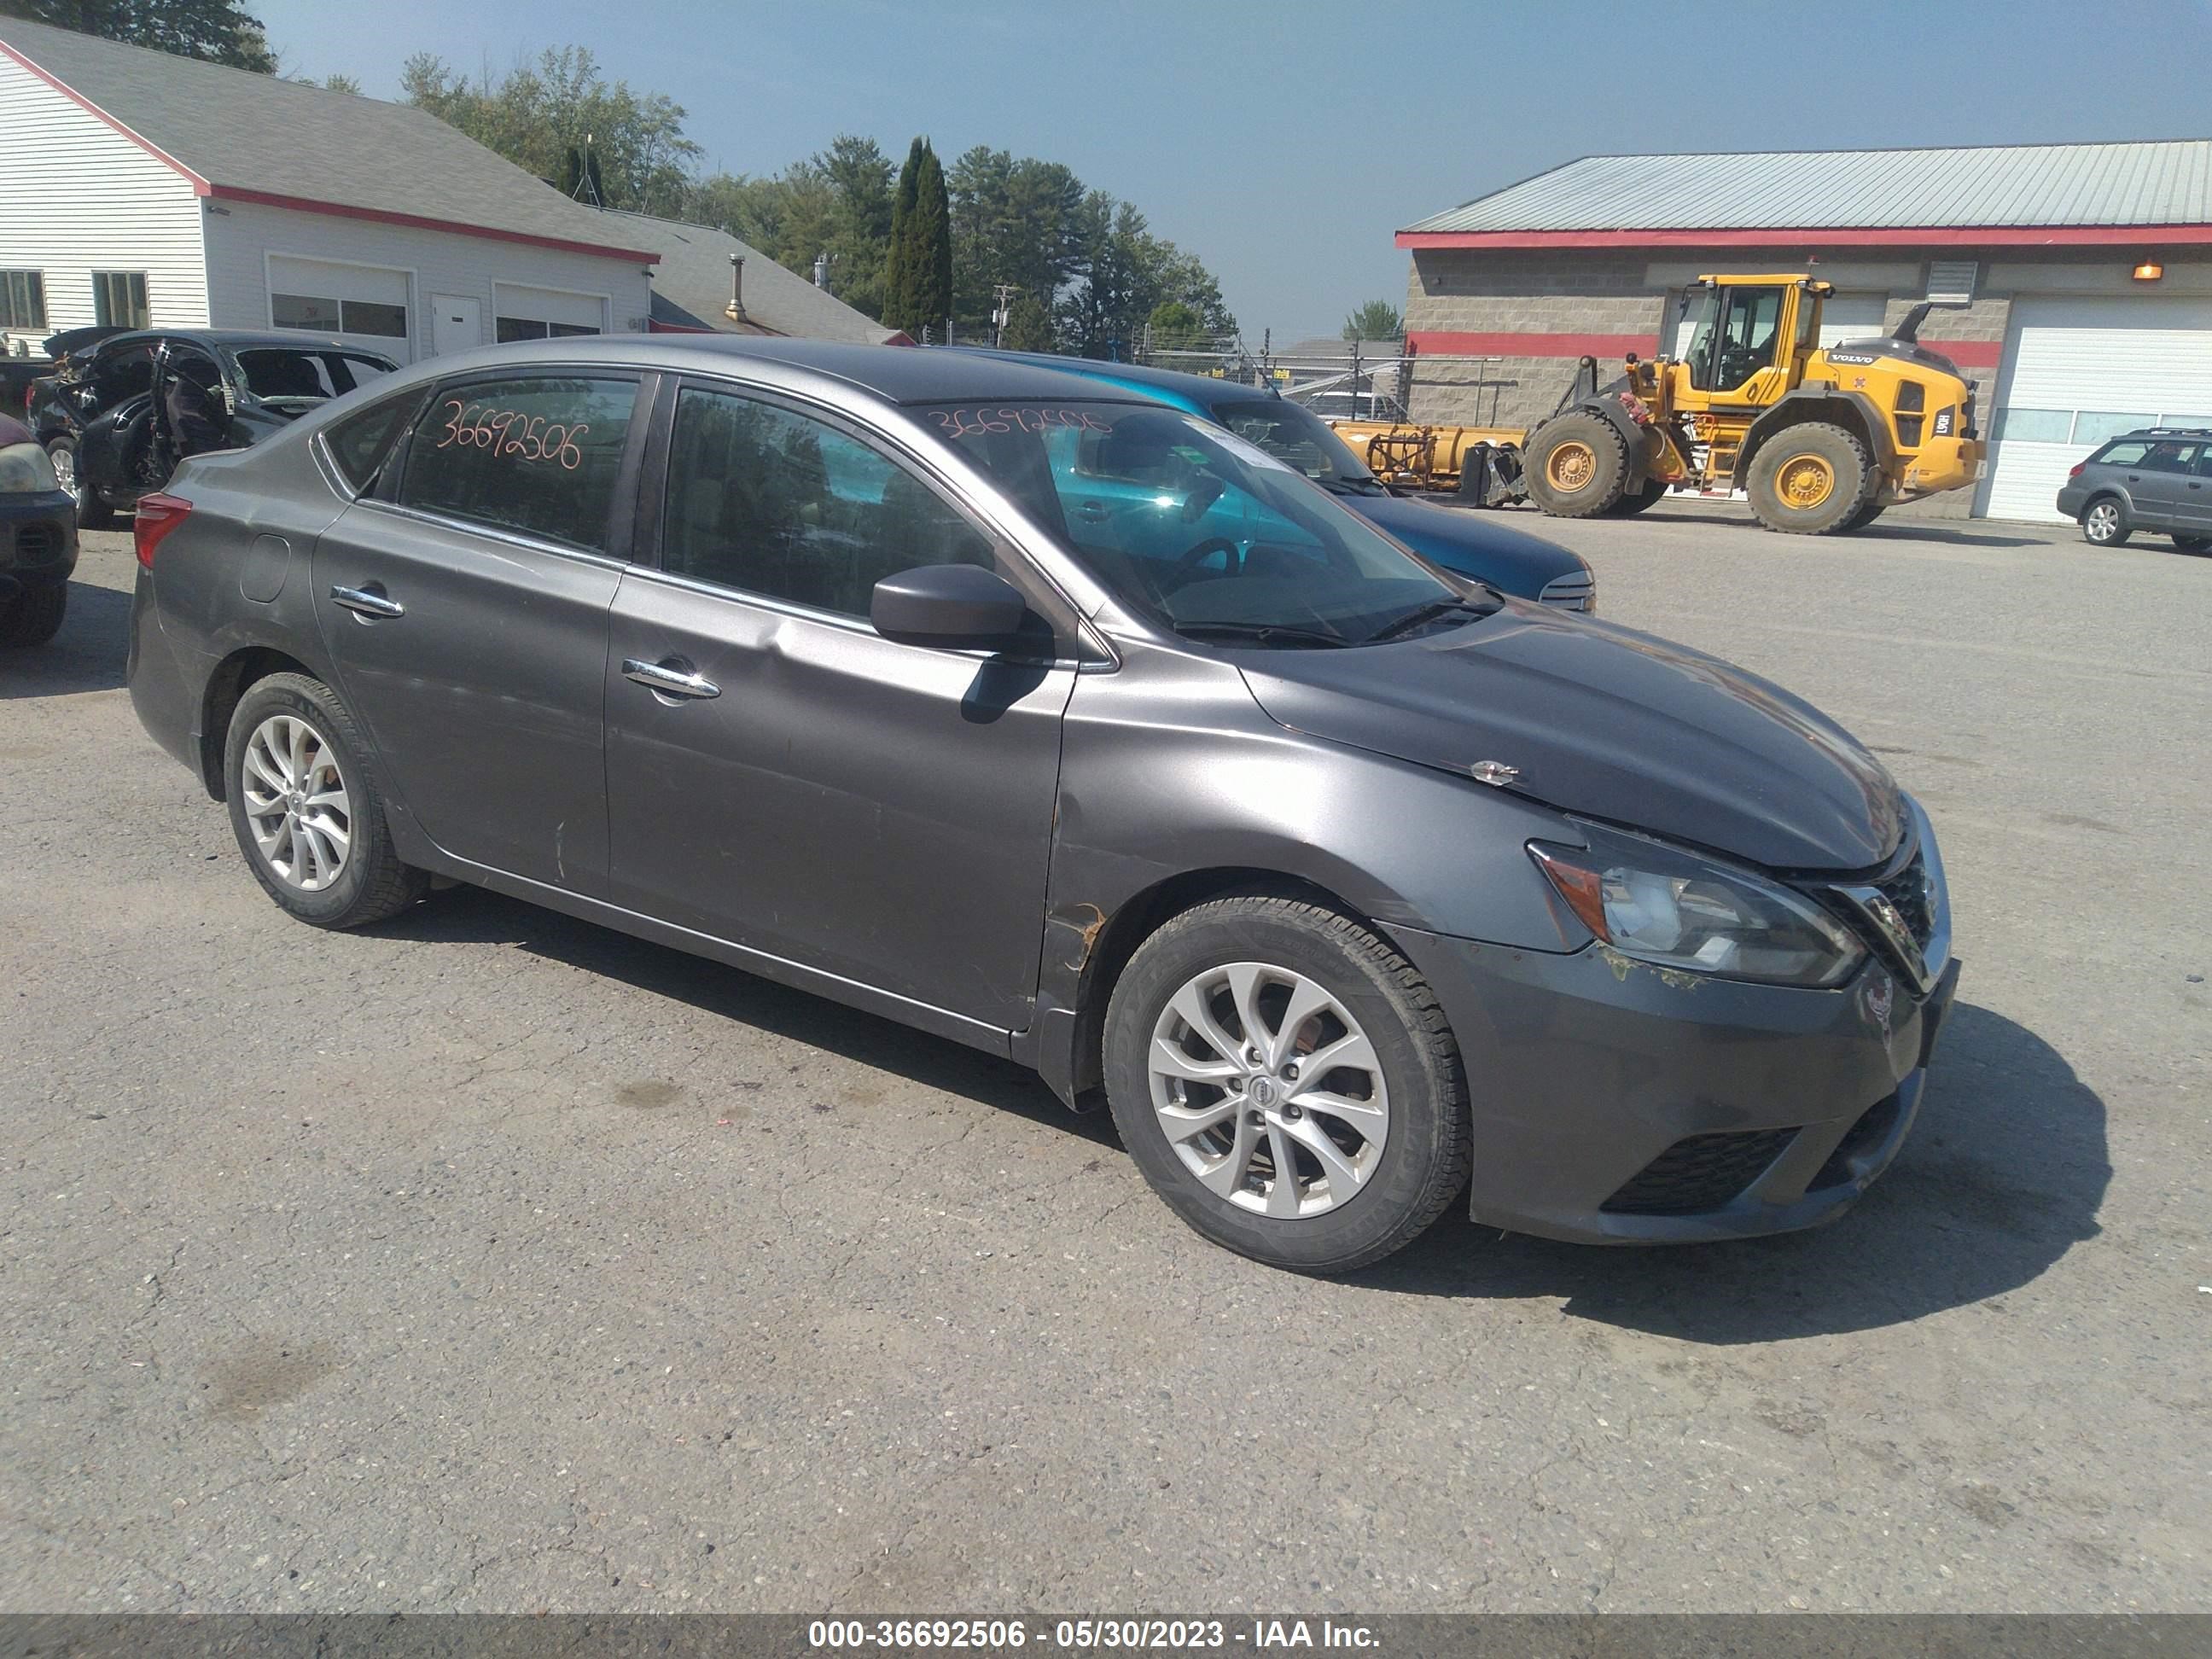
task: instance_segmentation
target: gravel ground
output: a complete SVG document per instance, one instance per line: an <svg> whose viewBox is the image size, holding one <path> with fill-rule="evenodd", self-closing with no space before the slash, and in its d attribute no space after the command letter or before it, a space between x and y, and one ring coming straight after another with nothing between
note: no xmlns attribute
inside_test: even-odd
<svg viewBox="0 0 2212 1659"><path fill-rule="evenodd" d="M1890 1176L1838 1226L1784 1240L1656 1253L1600 1251L1487 1234L1451 1218L1405 1256L1344 1283L1306 1283L1209 1249L1150 1196L1103 1121L1071 1116L1015 1067L704 963L468 889L367 933L333 937L287 921L243 872L223 814L139 732L123 689L128 540L91 534L63 638L0 662L0 968L6 988L0 1190L0 1610L2159 1610L2207 1606L2208 1221L2212 562L2001 524L1893 526L1822 544L1764 535L1737 514L1686 507L1588 526L1513 518L1589 556L1608 616L1724 653L1806 693L1878 747L1944 834L1966 973L1920 1127Z"/></svg>

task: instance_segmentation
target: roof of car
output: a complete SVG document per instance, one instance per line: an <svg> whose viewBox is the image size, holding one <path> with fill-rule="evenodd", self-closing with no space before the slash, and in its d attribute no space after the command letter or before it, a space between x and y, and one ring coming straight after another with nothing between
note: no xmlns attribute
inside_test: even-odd
<svg viewBox="0 0 2212 1659"><path fill-rule="evenodd" d="M151 328L110 335L83 349L99 352L168 339L184 340L233 349L280 348L309 351L335 349L393 360L391 355L329 337L299 332L189 328Z"/></svg>
<svg viewBox="0 0 2212 1659"><path fill-rule="evenodd" d="M971 355L1080 375L1088 379L1109 379L1158 388L1206 404L1230 400L1244 401L1276 395L1271 388L1253 386L1230 380L1103 360L1067 357L1038 353L1020 353L975 347Z"/></svg>
<svg viewBox="0 0 2212 1659"><path fill-rule="evenodd" d="M928 404L985 398L1147 402L1066 372L959 349L719 334L654 333L562 337L482 348L450 360L431 359L426 366L478 373L507 362L519 367L594 362L647 368L691 365L709 373L735 359L773 364L833 378L896 404Z"/></svg>

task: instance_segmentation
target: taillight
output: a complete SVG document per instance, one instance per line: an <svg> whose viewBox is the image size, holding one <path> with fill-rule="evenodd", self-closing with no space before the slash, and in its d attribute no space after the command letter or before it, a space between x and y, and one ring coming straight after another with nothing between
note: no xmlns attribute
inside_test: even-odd
<svg viewBox="0 0 2212 1659"><path fill-rule="evenodd" d="M2069 469L2068 476L2069 479L2079 476L2085 470L2086 463L2077 464Z"/></svg>
<svg viewBox="0 0 2212 1659"><path fill-rule="evenodd" d="M141 498L136 504L133 532L137 557L141 566L150 569L156 549L161 541L183 523L192 509L191 502L182 498L157 492Z"/></svg>

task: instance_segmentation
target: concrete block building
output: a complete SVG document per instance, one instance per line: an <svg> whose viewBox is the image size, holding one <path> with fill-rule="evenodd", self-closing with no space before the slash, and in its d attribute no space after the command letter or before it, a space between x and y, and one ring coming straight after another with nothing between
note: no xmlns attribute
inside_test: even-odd
<svg viewBox="0 0 2212 1659"><path fill-rule="evenodd" d="M2067 468L2114 432L2151 422L2212 425L2212 140L1960 149L1586 157L1408 226L1395 239L1412 256L1405 326L1415 356L1409 406L1415 420L1522 425L1548 414L1585 354L1614 363L1629 350L1650 356L1674 330L1673 301L1702 273L1808 270L1836 286L1823 323L1823 343L1881 334L1923 299L1938 301L1919 337L1975 380L1991 453L1978 488L1932 499L1928 511L2052 520L2051 498Z"/></svg>

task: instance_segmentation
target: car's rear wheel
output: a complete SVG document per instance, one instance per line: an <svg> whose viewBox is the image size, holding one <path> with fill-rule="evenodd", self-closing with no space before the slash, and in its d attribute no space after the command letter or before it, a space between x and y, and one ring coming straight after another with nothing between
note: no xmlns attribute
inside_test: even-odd
<svg viewBox="0 0 2212 1659"><path fill-rule="evenodd" d="M51 641L59 630L65 614L68 592L66 583L54 583L26 589L0 605L0 646L25 647L42 645Z"/></svg>
<svg viewBox="0 0 2212 1659"><path fill-rule="evenodd" d="M278 674L257 682L240 700L230 720L225 750L226 792L234 833L256 879L287 913L313 926L344 929L381 920L416 902L428 888L428 876L400 861L389 836L382 799L366 763L364 744L349 713L330 688L304 675Z"/></svg>
<svg viewBox="0 0 2212 1659"><path fill-rule="evenodd" d="M1122 1139L1151 1185L1184 1220L1207 1238L1268 1264L1316 1273L1346 1272L1384 1258L1425 1231L1465 1184L1470 1162L1468 1110L1459 1054L1440 1006L1417 970L1375 933L1347 916L1298 898L1252 896L1217 900L1175 917L1138 949L1113 993L1104 1034L1108 1095Z"/></svg>
<svg viewBox="0 0 2212 1659"><path fill-rule="evenodd" d="M2124 512L2117 498L2107 496L2091 502L2085 509L2080 522L2084 540L2100 547L2118 547L2127 542L2132 532Z"/></svg>
<svg viewBox="0 0 2212 1659"><path fill-rule="evenodd" d="M65 436L54 439L46 447L59 483L75 501L78 526L82 529L100 529L112 526L115 514L98 491L86 480L80 468L76 439Z"/></svg>

